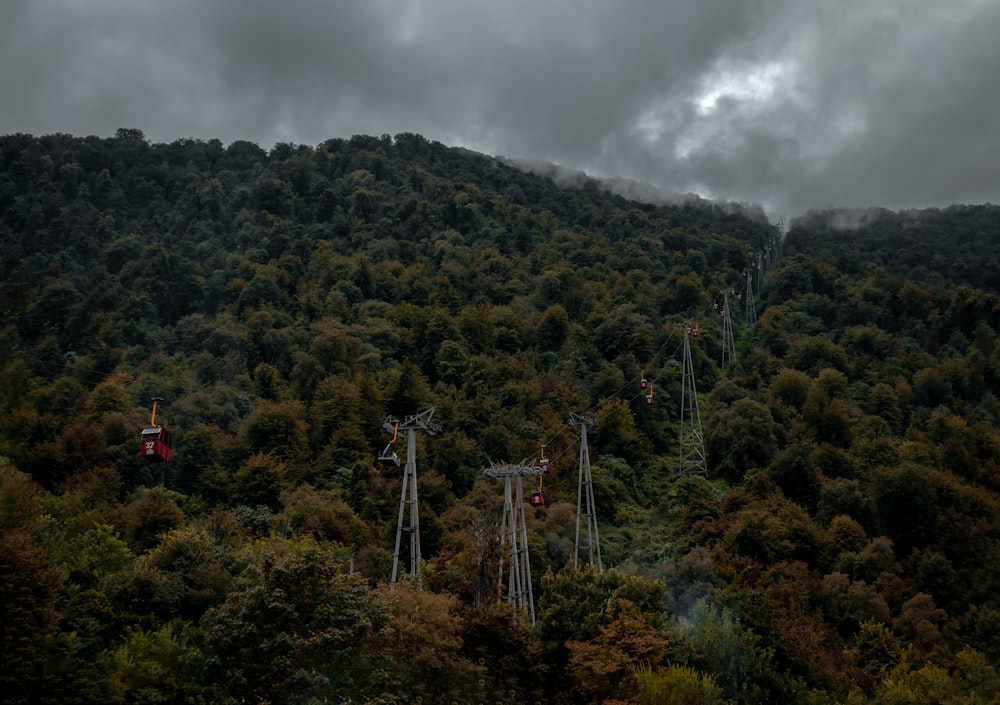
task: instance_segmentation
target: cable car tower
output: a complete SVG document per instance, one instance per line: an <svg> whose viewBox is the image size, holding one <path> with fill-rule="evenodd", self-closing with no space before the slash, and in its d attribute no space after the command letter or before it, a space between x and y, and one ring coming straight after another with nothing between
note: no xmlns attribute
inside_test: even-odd
<svg viewBox="0 0 1000 705"><path fill-rule="evenodd" d="M506 600L513 612L515 621L522 612L528 611L531 625L535 625L535 618L523 496L522 477L540 477L544 471L542 467L522 461L518 464L501 463L497 464L492 463L483 472L486 476L504 479L504 511L501 526L501 551L506 551L508 557L509 573L506 595ZM504 569L504 559L500 560L498 587L503 595Z"/></svg>
<svg viewBox="0 0 1000 705"><path fill-rule="evenodd" d="M727 363L731 366L735 361L735 347L731 313L729 299L731 291L724 292L722 307L719 311L722 321L723 330L722 339L721 373L724 378L726 371Z"/></svg>
<svg viewBox="0 0 1000 705"><path fill-rule="evenodd" d="M689 321L686 327L683 346L684 350L683 354L679 441L679 474L693 474L708 476L699 406L694 376L690 342L690 336L697 336L697 328Z"/></svg>
<svg viewBox="0 0 1000 705"><path fill-rule="evenodd" d="M748 267L744 269L743 274L746 281L745 294L744 292L745 302L745 321L748 327L752 325L757 321L757 312L754 298L753 285L752 287L753 277L752 270Z"/></svg>
<svg viewBox="0 0 1000 705"><path fill-rule="evenodd" d="M603 571L600 548L589 453L587 438L587 429L597 424L596 419L571 412L569 425L580 426L581 434L578 495L574 563L574 569L579 567L581 550L586 550L588 563L593 566L596 562L599 571ZM585 519L587 524L586 531L587 541L586 545L581 545L581 534L580 530L581 518Z"/></svg>
<svg viewBox="0 0 1000 705"><path fill-rule="evenodd" d="M390 415L382 425L385 429L396 437L401 430L407 433L407 453L402 486L390 588L394 587L397 582L402 536L404 532L409 534L409 544L410 575L416 575L421 558L420 545L416 462L416 432L420 430L434 436L442 430L441 426L431 421L436 407L432 407L419 414L405 417L402 423ZM380 459L395 459L395 452L389 456L390 446L379 455ZM397 457L395 461L399 465Z"/></svg>
<svg viewBox="0 0 1000 705"><path fill-rule="evenodd" d="M757 294L760 295L763 289L765 278L765 270L764 268L763 253L759 251L756 256L757 287Z"/></svg>

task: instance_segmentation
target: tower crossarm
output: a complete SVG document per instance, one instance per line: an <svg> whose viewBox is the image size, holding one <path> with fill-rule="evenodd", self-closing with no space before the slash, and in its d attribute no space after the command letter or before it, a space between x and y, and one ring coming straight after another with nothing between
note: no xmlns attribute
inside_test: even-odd
<svg viewBox="0 0 1000 705"><path fill-rule="evenodd" d="M522 477L539 477L543 472L542 468L533 461L523 459L518 463L509 463L504 461L496 462L491 461L490 466L482 471L484 475L494 478L511 477L519 476Z"/></svg>
<svg viewBox="0 0 1000 705"><path fill-rule="evenodd" d="M399 430L421 430L431 435L435 435L442 431L442 427L431 420L437 407L430 407L430 408L418 414L407 416L399 423ZM386 427L388 422L382 426Z"/></svg>

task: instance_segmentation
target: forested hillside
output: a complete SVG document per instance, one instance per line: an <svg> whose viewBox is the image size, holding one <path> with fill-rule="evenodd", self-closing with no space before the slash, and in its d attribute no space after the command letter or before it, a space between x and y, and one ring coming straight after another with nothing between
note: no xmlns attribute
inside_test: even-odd
<svg viewBox="0 0 1000 705"><path fill-rule="evenodd" d="M626 201L589 180L569 189L491 158L408 135L332 139L316 147L191 140L153 145L136 129L110 137L0 136L0 655L0 700L13 703L634 703L1000 703L1000 378L1000 207L982 206L915 212L811 213L793 222L785 237L751 210L702 202L666 207ZM545 504L525 509L535 621L508 606L503 482L482 473L493 463L535 461L544 453L553 471L543 476ZM377 459L391 449L407 461L407 444L393 423L431 409L439 433L417 433L421 568L390 587L405 471ZM679 473L683 347L686 338L699 404L708 476ZM580 414L596 422L586 433L603 567L578 553L581 428L568 422ZM156 422L172 433L170 462L151 463L138 454L156 397Z"/></svg>

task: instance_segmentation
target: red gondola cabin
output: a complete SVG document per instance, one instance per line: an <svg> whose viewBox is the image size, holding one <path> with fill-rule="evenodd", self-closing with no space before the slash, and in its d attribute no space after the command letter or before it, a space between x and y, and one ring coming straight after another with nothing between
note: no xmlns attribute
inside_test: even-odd
<svg viewBox="0 0 1000 705"><path fill-rule="evenodd" d="M170 444L171 440L170 433L165 429L161 427L151 427L143 430L141 437L140 453L148 462L165 462L170 460L171 452Z"/></svg>
<svg viewBox="0 0 1000 705"><path fill-rule="evenodd" d="M532 506L545 506L545 501L543 492L540 488L531 490L530 498L530 502Z"/></svg>

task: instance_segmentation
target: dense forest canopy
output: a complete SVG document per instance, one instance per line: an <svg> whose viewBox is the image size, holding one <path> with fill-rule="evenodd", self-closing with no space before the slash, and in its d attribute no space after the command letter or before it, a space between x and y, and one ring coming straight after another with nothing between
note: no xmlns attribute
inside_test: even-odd
<svg viewBox="0 0 1000 705"><path fill-rule="evenodd" d="M1000 697L1000 513L1000 352L1000 208L987 205L896 213L885 211L811 213L792 222L786 235L751 211L701 201L662 207L625 200L586 178L570 188L492 158L406 134L333 139L316 146L187 140L153 145L140 130L122 129L113 138L15 135L0 137L0 580L2 685L11 702L723 703L835 703L994 702ZM491 463L538 458L544 449L553 471L544 475L545 503L526 510L535 624L507 605L502 482L482 473ZM419 573L389 587L404 470L376 459L393 439L386 423L431 409L441 432L416 434L421 552ZM576 564L582 444L571 413L595 419L587 437L603 567ZM685 339L700 411L707 476L679 472ZM172 433L170 462L147 463L138 450L156 396L158 421Z"/></svg>

